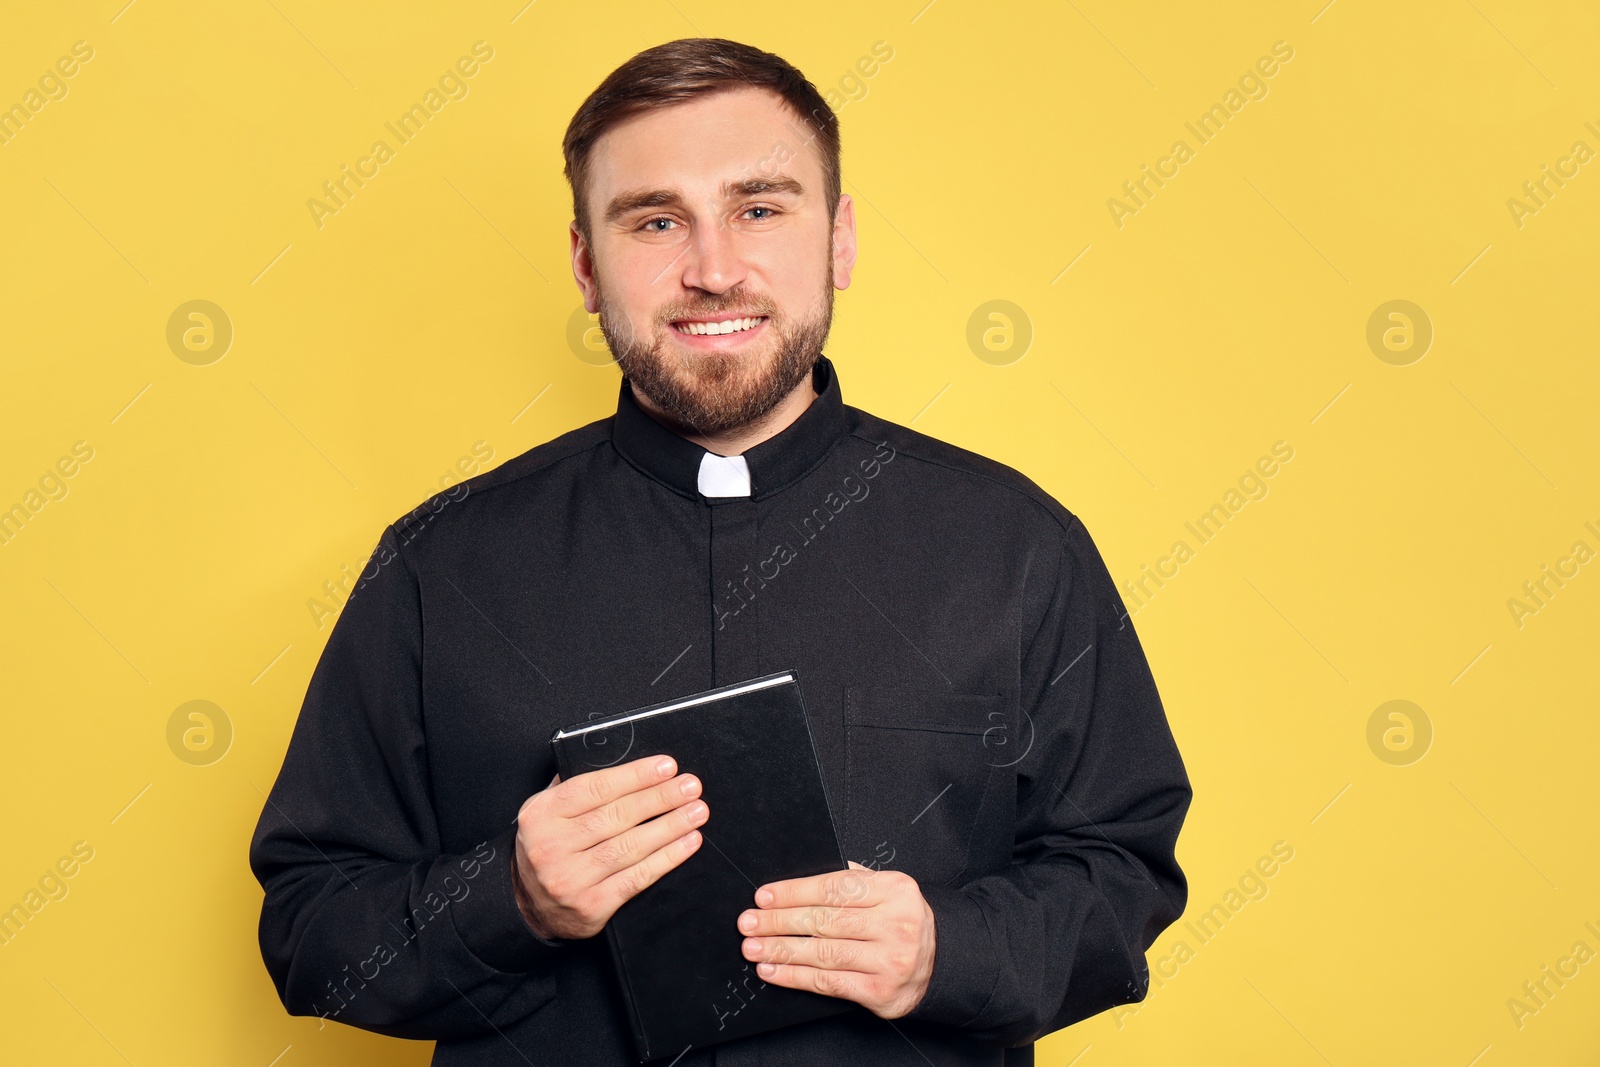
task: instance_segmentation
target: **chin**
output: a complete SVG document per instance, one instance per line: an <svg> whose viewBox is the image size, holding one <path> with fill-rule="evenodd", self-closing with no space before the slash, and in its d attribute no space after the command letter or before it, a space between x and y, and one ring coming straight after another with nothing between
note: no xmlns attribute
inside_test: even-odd
<svg viewBox="0 0 1600 1067"><path fill-rule="evenodd" d="M679 348L672 353L672 361L686 377L699 380L724 380L734 377L750 378L771 372L780 355L774 346L758 351L724 352L703 352L685 351Z"/></svg>
<svg viewBox="0 0 1600 1067"><path fill-rule="evenodd" d="M658 323L647 345L611 329L609 309L601 301L601 321L619 368L632 385L679 425L701 434L719 433L749 424L766 415L808 379L826 341L832 312L831 299L825 302L826 313L816 318L797 321L766 314L748 337L739 337L743 330L720 335L684 333L671 323Z"/></svg>

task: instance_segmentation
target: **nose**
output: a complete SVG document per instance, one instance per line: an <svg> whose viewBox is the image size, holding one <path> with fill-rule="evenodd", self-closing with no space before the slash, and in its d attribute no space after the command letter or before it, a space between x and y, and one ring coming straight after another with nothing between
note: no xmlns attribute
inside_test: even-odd
<svg viewBox="0 0 1600 1067"><path fill-rule="evenodd" d="M690 246L685 255L685 266L682 280L684 285L719 294L731 289L745 280L746 270L738 245L738 235L725 226L714 222L699 226L690 239Z"/></svg>

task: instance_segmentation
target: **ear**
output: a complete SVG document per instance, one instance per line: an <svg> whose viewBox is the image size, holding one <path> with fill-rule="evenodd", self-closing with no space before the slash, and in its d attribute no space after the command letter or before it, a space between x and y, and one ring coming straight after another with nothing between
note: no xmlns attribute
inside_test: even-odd
<svg viewBox="0 0 1600 1067"><path fill-rule="evenodd" d="M848 288L856 259L857 247L852 197L845 193L841 193L833 230L833 284L836 289L843 290Z"/></svg>
<svg viewBox="0 0 1600 1067"><path fill-rule="evenodd" d="M570 244L570 252L574 277L583 296L584 306L588 313L598 313L598 289L595 279L595 269L591 250L581 234L575 220L569 224Z"/></svg>

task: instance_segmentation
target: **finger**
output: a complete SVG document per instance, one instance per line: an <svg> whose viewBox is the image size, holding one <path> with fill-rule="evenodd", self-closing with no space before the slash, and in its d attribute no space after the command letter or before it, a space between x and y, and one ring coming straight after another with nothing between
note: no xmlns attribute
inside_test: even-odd
<svg viewBox="0 0 1600 1067"><path fill-rule="evenodd" d="M580 855L588 864L593 882L614 874L641 861L656 851L704 824L709 816L706 802L697 799L600 841L580 851Z"/></svg>
<svg viewBox="0 0 1600 1067"><path fill-rule="evenodd" d="M581 773L563 783L554 790L552 811L558 815L570 818L609 802L626 793L657 784L671 777L676 771L676 763L671 757L658 755L644 757L614 766Z"/></svg>
<svg viewBox="0 0 1600 1067"><path fill-rule="evenodd" d="M737 925L740 932L750 936L796 935L867 940L881 936L882 913L878 909L819 905L792 908L747 910L740 915Z"/></svg>
<svg viewBox="0 0 1600 1067"><path fill-rule="evenodd" d="M778 908L814 905L865 907L881 902L887 888L878 876L881 872L866 868L852 868L808 877L771 882L758 887L755 896L756 906Z"/></svg>
<svg viewBox="0 0 1600 1067"><path fill-rule="evenodd" d="M757 965L757 974L765 982L814 992L865 1004L865 983L871 976L858 972L811 967L803 965L762 963Z"/></svg>
<svg viewBox="0 0 1600 1067"><path fill-rule="evenodd" d="M745 939L740 946L744 958L750 961L800 965L827 969L854 971L876 975L887 970L888 951L881 943L829 937L763 937Z"/></svg>
<svg viewBox="0 0 1600 1067"><path fill-rule="evenodd" d="M681 774L667 781L628 793L570 819L565 830L574 851L586 849L618 836L664 813L689 804L697 798L701 790L700 780L695 775ZM678 833L687 831L685 826Z"/></svg>
<svg viewBox="0 0 1600 1067"><path fill-rule="evenodd" d="M670 841L637 863L607 877L596 886L607 911L613 912L624 903L684 861L698 849L703 839L700 831L692 831Z"/></svg>

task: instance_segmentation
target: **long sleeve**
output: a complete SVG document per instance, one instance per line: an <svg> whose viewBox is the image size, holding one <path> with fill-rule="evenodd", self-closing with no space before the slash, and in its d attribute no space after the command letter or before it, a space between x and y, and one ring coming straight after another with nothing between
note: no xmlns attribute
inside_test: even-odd
<svg viewBox="0 0 1600 1067"><path fill-rule="evenodd" d="M922 886L936 921L935 963L929 989L909 1018L951 1025L1008 1047L1019 1046L1115 1005L1144 999L1149 979L1144 952L1186 907L1187 882L1175 859L1175 842L1193 794L1141 646L1103 561L1082 524L1072 516L1065 531L1048 605L1022 661L1023 708L1031 720L1033 743L1018 765L1018 809L1012 861L1007 869L955 886Z"/></svg>
<svg viewBox="0 0 1600 1067"><path fill-rule="evenodd" d="M422 711L422 625L420 584L392 526L385 530L314 671L279 777L267 799L250 848L250 864L265 892L259 928L262 955L285 1007L294 1015L315 1015L396 1037L445 1040L490 1033L534 1012L555 995L554 965L560 945L538 939L522 919L514 897L514 811L503 812L505 830L461 853L444 854L431 800Z"/></svg>

